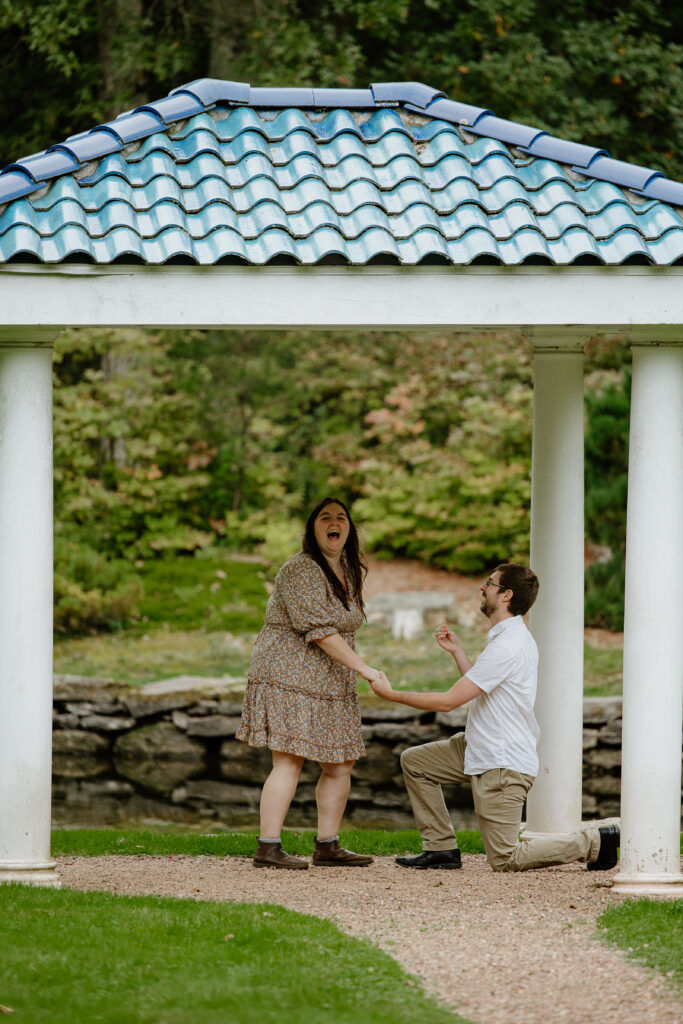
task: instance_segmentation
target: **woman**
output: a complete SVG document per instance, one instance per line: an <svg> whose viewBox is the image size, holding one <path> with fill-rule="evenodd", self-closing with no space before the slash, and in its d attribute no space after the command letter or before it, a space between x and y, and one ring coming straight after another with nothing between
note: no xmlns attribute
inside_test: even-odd
<svg viewBox="0 0 683 1024"><path fill-rule="evenodd" d="M261 799L261 834L253 865L295 869L308 868L308 862L283 851L280 834L305 759L317 760L322 770L316 789L318 830L312 864L322 866L367 866L373 859L340 848L337 835L349 792L351 770L356 759L365 753L356 687L356 672L371 682L381 674L366 664L354 651L354 634L365 618L361 589L366 569L360 555L357 531L344 502L328 496L315 507L307 519L301 551L288 560L279 571L267 606L265 623L253 650L241 725L236 737L254 747L270 747L274 764L263 788Z"/></svg>

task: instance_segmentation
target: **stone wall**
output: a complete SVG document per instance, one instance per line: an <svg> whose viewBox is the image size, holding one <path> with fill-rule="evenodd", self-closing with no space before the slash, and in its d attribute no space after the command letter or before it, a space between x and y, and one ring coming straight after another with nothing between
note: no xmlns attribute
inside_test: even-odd
<svg viewBox="0 0 683 1024"><path fill-rule="evenodd" d="M215 680L199 690L188 688L182 681L162 694L128 690L115 683L73 677L55 677L53 756L53 818L56 826L90 826L159 821L235 827L257 824L260 789L270 767L270 754L236 741L242 694ZM405 747L444 738L465 728L466 708L446 714L416 711L369 697L362 700L366 756L355 765L346 822L369 827L414 828L398 757ZM619 814L621 723L621 698L584 700L584 817L609 817ZM286 825L293 827L315 826L314 788L320 769L307 761ZM443 787L456 828L476 828L469 787Z"/></svg>

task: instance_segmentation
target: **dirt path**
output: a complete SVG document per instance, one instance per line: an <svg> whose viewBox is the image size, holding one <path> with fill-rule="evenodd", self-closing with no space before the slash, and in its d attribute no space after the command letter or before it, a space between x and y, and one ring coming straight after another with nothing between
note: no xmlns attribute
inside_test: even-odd
<svg viewBox="0 0 683 1024"><path fill-rule="evenodd" d="M59 868L64 886L129 894L153 894L202 900L268 902L335 921L348 934L370 939L424 981L426 989L478 1024L594 1024L682 1024L683 1005L670 984L656 973L626 960L623 955L604 946L595 937L596 916L617 899L608 888L611 873L595 875L579 864L516 875L493 874L483 856L464 856L462 872L416 872L398 868L391 858L378 858L369 869L312 869L306 872L256 871L248 859L200 857L135 857L61 858Z"/></svg>

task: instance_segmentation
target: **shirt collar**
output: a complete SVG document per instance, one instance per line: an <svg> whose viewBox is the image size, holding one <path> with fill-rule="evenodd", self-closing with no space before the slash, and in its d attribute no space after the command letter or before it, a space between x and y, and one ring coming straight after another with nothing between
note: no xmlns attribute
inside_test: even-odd
<svg viewBox="0 0 683 1024"><path fill-rule="evenodd" d="M502 620L490 629L487 635L487 641L489 642L494 639L502 633L510 629L516 628L523 623L523 618L519 615Z"/></svg>

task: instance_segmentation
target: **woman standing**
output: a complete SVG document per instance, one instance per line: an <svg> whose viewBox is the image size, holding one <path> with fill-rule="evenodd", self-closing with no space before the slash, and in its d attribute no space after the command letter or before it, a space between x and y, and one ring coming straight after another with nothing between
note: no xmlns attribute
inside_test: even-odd
<svg viewBox="0 0 683 1024"><path fill-rule="evenodd" d="M360 555L357 531L346 506L340 500L327 497L314 508L307 519L301 551L286 562L276 576L273 592L268 602L265 622L253 651L241 723L237 738L255 747L270 747L274 764L261 793L261 834L253 865L295 869L308 868L308 862L283 851L280 833L306 758L319 762L322 771L316 789L318 825L313 865L366 866L373 860L339 847L338 831L347 800L353 763L365 753L362 737L360 711L356 689L356 672L371 682L381 674L369 666L354 652L354 634L364 620L362 585L366 569Z"/></svg>

